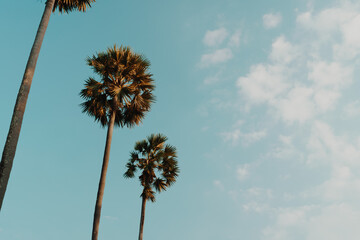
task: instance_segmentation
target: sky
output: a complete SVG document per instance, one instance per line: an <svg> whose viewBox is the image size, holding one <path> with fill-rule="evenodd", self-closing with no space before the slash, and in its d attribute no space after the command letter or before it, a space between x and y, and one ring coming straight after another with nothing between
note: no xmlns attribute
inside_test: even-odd
<svg viewBox="0 0 360 240"><path fill-rule="evenodd" d="M262 0L245 1L233 0L134 1L98 0L86 13L52 14L39 58L27 106L12 172L0 217L0 240L31 240L90 239L94 208L107 130L81 112L79 93L88 77L97 77L85 63L86 57L105 50L115 44L129 46L149 59L156 86L156 101L141 125L132 129L118 128L114 131L100 225L99 240L137 239L141 206L141 188L137 179L124 179L125 165L136 142L153 133L162 133L168 136L168 143L177 147L180 172L177 182L165 192L158 194L156 202L147 204L143 239L172 240L357 240L360 234L360 128L357 121L360 116L360 30L360 2L347 0L312 0L274 1ZM4 145L19 85L44 7L44 0L27 1L5 1L0 9L0 59L1 81L0 108L0 146Z"/></svg>

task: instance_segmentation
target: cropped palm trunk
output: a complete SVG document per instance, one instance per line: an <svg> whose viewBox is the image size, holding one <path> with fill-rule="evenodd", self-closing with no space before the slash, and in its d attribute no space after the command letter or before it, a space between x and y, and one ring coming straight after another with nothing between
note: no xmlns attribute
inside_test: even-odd
<svg viewBox="0 0 360 240"><path fill-rule="evenodd" d="M17 97L9 130L3 152L0 165L0 211L3 202L15 155L17 145L20 133L23 117L25 110L28 97L38 58L43 40L49 21L55 1L56 0L47 0L44 12L38 28L38 30L29 56L25 71L19 91Z"/></svg>
<svg viewBox="0 0 360 240"><path fill-rule="evenodd" d="M142 240L143 238L143 231L144 223L145 215L146 199L145 197L142 197L142 203L141 216L140 223L139 236L139 240Z"/></svg>
<svg viewBox="0 0 360 240"><path fill-rule="evenodd" d="M109 160L111 144L113 131L115 120L115 113L114 111L111 115L110 122L109 120L107 135L105 149L104 153L102 169L101 174L98 190L96 203L95 208L93 224L92 239L93 240L97 240L98 236L100 220L102 204L103 197L104 193L106 176Z"/></svg>

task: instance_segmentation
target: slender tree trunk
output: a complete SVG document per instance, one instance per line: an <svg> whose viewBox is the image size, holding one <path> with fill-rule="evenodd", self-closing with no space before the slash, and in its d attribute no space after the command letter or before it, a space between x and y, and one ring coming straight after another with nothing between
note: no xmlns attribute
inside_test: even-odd
<svg viewBox="0 0 360 240"><path fill-rule="evenodd" d="M143 231L144 223L145 215L146 199L145 197L142 197L142 205L141 214L140 223L139 236L139 240L142 240L143 238Z"/></svg>
<svg viewBox="0 0 360 240"><path fill-rule="evenodd" d="M104 153L102 169L101 174L98 190L96 203L95 208L93 224L92 239L93 240L97 240L98 238L99 227L100 221L102 202L104 193L106 176L109 160L111 144L114 125L115 119L115 113L114 111L111 115L110 122L109 120L107 135L105 149Z"/></svg>
<svg viewBox="0 0 360 240"><path fill-rule="evenodd" d="M0 211L1 209L12 167L22 123L24 113L32 81L36 66L37 61L40 51L43 40L49 21L52 10L54 6L55 0L47 0L44 12L40 23L38 29L33 46L32 47L23 77L22 81L17 97L9 130L3 152L0 165Z"/></svg>

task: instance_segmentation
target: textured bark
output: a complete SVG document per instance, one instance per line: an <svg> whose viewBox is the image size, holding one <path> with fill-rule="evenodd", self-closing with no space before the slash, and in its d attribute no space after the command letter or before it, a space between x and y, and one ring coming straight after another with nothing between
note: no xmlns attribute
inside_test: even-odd
<svg viewBox="0 0 360 240"><path fill-rule="evenodd" d="M24 113L30 89L36 66L37 61L40 51L43 40L49 21L55 1L56 0L47 0L44 12L38 28L38 30L31 50L20 87L17 97L9 130L5 144L1 160L0 167L0 211L3 202L15 155L16 150L21 128Z"/></svg>
<svg viewBox="0 0 360 240"><path fill-rule="evenodd" d="M142 199L142 205L141 214L140 223L139 236L139 240L142 240L143 238L143 230L144 224L145 214L146 200L144 196Z"/></svg>
<svg viewBox="0 0 360 240"><path fill-rule="evenodd" d="M104 193L106 176L109 160L111 144L114 125L115 119L115 112L113 112L109 121L107 135L105 149L104 153L102 169L101 174L98 190L96 203L95 208L93 224L92 239L93 240L97 240L98 238L98 234L100 221L102 202Z"/></svg>

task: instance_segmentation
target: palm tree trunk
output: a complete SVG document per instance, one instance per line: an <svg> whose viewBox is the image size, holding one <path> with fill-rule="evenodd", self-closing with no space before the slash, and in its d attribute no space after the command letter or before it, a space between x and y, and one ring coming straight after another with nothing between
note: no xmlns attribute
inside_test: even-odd
<svg viewBox="0 0 360 240"><path fill-rule="evenodd" d="M109 160L111 144L114 125L115 119L115 110L111 115L110 122L109 120L107 135L105 149L104 153L102 169L101 174L98 190L96 203L95 208L93 224L92 239L92 240L96 240L98 239L98 235L100 220L101 210L103 197L104 193L106 176Z"/></svg>
<svg viewBox="0 0 360 240"><path fill-rule="evenodd" d="M0 211L2 206L2 205L11 171L16 150L18 140L20 133L23 117L32 81L36 66L37 61L40 51L43 40L49 21L52 10L54 6L55 0L47 0L44 12L40 23L38 29L28 60L16 101L10 126L2 156L0 166Z"/></svg>
<svg viewBox="0 0 360 240"><path fill-rule="evenodd" d="M139 236L139 240L142 240L143 238L143 231L144 223L145 215L146 199L145 197L142 197L142 203L141 216L140 223Z"/></svg>

